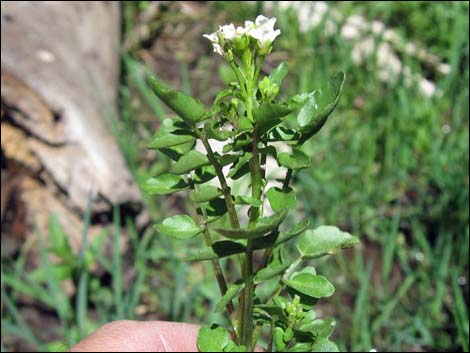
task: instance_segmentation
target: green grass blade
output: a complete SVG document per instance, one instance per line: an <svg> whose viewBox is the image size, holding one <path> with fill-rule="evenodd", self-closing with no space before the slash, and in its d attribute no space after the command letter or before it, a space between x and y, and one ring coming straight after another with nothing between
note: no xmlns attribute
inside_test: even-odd
<svg viewBox="0 0 470 353"><path fill-rule="evenodd" d="M87 290L88 282L88 270L85 263L85 255L88 245L88 234L92 210L92 194L90 190L88 195L87 206L83 219L82 243L79 261L79 270L80 276L77 290L76 305L76 319L79 339L84 338L87 333L85 328L86 326L88 303L88 294Z"/></svg>
<svg viewBox="0 0 470 353"><path fill-rule="evenodd" d="M115 205L113 209L113 242L112 251L113 255L112 266L112 278L113 287L114 301L116 313L115 319L123 319L124 317L123 295L122 284L122 266L120 250L121 237L120 214L119 206Z"/></svg>

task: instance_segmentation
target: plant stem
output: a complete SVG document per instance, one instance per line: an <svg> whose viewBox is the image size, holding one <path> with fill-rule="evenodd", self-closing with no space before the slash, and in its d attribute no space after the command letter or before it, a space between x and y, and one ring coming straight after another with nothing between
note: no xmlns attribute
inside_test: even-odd
<svg viewBox="0 0 470 353"><path fill-rule="evenodd" d="M273 350L273 344L274 326L274 322L275 321L271 320L270 325L269 339L268 343L267 352L272 352Z"/></svg>
<svg viewBox="0 0 470 353"><path fill-rule="evenodd" d="M244 272L245 289L244 292L244 312L243 335L244 340L247 351L251 351L252 347L253 325L253 306L254 286L253 263L253 240L248 238L247 245ZM258 146L257 130L256 127L253 134L252 153L252 158L250 161L250 168L252 183L252 197L259 200L261 198L262 190L262 175L260 165ZM249 228L255 225L260 215L260 211L259 208L251 207L249 213Z"/></svg>
<svg viewBox="0 0 470 353"><path fill-rule="evenodd" d="M243 324L243 335L244 343L248 352L252 351L253 322L252 318L253 314L253 303L254 287L253 264L253 247L252 240L248 240L246 253L244 275L245 286L244 293L244 298L243 305L244 303L243 314L244 319Z"/></svg>
<svg viewBox="0 0 470 353"><path fill-rule="evenodd" d="M292 177L292 173L293 171L292 169L288 169L286 173L286 175L283 184L283 190L287 190L289 188L289 184Z"/></svg>
<svg viewBox="0 0 470 353"><path fill-rule="evenodd" d="M210 162L214 167L221 186L228 212L230 221L232 228L236 229L240 228L238 217L233 202L229 187L228 186L220 164L219 164L209 143L207 139L204 135L199 129L195 127L194 130L199 139L201 140L207 152L208 158Z"/></svg>
<svg viewBox="0 0 470 353"><path fill-rule="evenodd" d="M206 246L211 247L212 245L212 240L207 226L205 212L203 208L196 204L194 204L196 212L198 222L203 230L203 235ZM220 291L222 296L227 292L227 284L218 258L212 260L213 267ZM229 318L229 321L232 322L233 315L234 309L232 301L229 301L226 306L227 313ZM196 190L194 183L192 179L188 177L188 182L193 193L193 198Z"/></svg>
<svg viewBox="0 0 470 353"><path fill-rule="evenodd" d="M194 131L203 144L207 152L208 158L210 162L214 167L222 190L230 221L231 227L235 229L240 228L240 224L232 198L230 190L228 186L220 164L219 164L209 143L207 139L203 133L196 127L194 127ZM234 331L235 336L238 332L239 337L238 344L241 344L243 341L243 333L244 313L243 309L245 305L244 304L244 299L243 294L240 298L238 318L239 323L238 329ZM244 269L246 261L242 256L240 260L241 266ZM242 271L242 275L244 278L244 271Z"/></svg>

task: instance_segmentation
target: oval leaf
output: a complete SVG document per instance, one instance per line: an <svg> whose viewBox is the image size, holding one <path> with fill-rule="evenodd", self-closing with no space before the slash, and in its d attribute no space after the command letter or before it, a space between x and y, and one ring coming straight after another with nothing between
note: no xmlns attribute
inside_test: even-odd
<svg viewBox="0 0 470 353"><path fill-rule="evenodd" d="M222 190L214 186L206 186L201 188L197 191L197 192L194 198L194 202L197 203L201 203L206 202L212 200L221 195L222 195Z"/></svg>
<svg viewBox="0 0 470 353"><path fill-rule="evenodd" d="M246 252L246 246L240 243L234 241L224 240L215 242L209 247L202 249L197 250L194 254L190 256L185 259L187 261L201 261L212 260L217 258L221 258L237 254Z"/></svg>
<svg viewBox="0 0 470 353"><path fill-rule="evenodd" d="M321 226L315 229L307 231L299 238L297 246L303 258L308 259L313 259L328 255L334 254L341 249L349 248L359 243L358 238L346 232L344 232L334 226Z"/></svg>
<svg viewBox="0 0 470 353"><path fill-rule="evenodd" d="M256 283L260 283L282 274L290 265L291 264L287 264L283 265L279 265L272 267L267 267L260 270L256 273L255 280Z"/></svg>
<svg viewBox="0 0 470 353"><path fill-rule="evenodd" d="M311 161L309 156L299 149L293 147L291 154L284 152L278 154L277 160L280 165L293 170L301 169L310 167Z"/></svg>
<svg viewBox="0 0 470 353"><path fill-rule="evenodd" d="M338 72L327 85L327 86L313 93L301 109L297 118L297 120L300 126L300 131L302 134L301 143L303 143L319 131L325 123L328 117L337 106L342 90L345 78L344 72Z"/></svg>
<svg viewBox="0 0 470 353"><path fill-rule="evenodd" d="M155 229L161 233L165 235L171 236L175 238L182 239L187 239L192 237L202 232L199 226L197 226L192 218L186 215L177 215L165 219L161 224L154 225Z"/></svg>
<svg viewBox="0 0 470 353"><path fill-rule="evenodd" d="M229 342L229 337L228 333L224 328L214 324L210 326L206 325L202 326L199 331L197 341L197 345L200 352L222 352Z"/></svg>
<svg viewBox="0 0 470 353"><path fill-rule="evenodd" d="M187 173L193 170L210 164L209 160L208 160L207 156L198 151L192 150L187 153L180 158L172 167L171 172L178 175Z"/></svg>
<svg viewBox="0 0 470 353"><path fill-rule="evenodd" d="M186 122L191 125L193 125L204 118L206 116L204 105L198 100L180 91L173 90L169 88L153 76L148 76L148 83L153 92L170 108L182 118Z"/></svg>
<svg viewBox="0 0 470 353"><path fill-rule="evenodd" d="M147 146L147 148L152 149L159 149L171 147L195 141L195 138L189 132L182 130L181 130L168 134L164 136L155 136L151 142Z"/></svg>
<svg viewBox="0 0 470 353"><path fill-rule="evenodd" d="M179 176L172 174L164 174L154 178L150 178L142 184L142 189L150 195L160 195L169 194L188 188L189 185Z"/></svg>
<svg viewBox="0 0 470 353"><path fill-rule="evenodd" d="M333 285L324 277L320 275L313 275L309 273L299 273L289 280L283 280L284 283L289 287L309 297L316 298L328 297L332 295L335 290Z"/></svg>
<svg viewBox="0 0 470 353"><path fill-rule="evenodd" d="M266 195L272 208L275 212L279 212L286 209L295 209L296 203L296 196L294 191L290 187L288 190L284 190L277 187L273 187L268 190Z"/></svg>

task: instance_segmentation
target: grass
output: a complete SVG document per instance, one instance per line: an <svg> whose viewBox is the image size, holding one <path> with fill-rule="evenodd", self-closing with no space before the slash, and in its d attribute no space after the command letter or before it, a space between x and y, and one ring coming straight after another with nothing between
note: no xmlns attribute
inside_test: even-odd
<svg viewBox="0 0 470 353"><path fill-rule="evenodd" d="M339 68L347 71L347 81L339 107L326 126L308 147L314 166L295 177L303 215L310 218L313 224L335 224L361 237L362 249L315 264L319 271L330 277L337 288L334 298L319 309L332 312L337 320L335 339L343 350L360 351L421 350L468 351L469 329L468 309L469 231L469 167L468 88L469 76L468 3L421 2L405 3L346 2L330 5L344 15L360 14L371 20L378 19L397 31L405 43L412 41L426 48L450 65L450 73L444 76L422 61L395 48L397 55L414 73L432 79L440 93L430 98L420 95L415 85L408 85L403 76L385 82L380 79L375 56L358 66L352 59L354 43L336 34L326 34L321 25L306 32L300 32L297 17L292 11L274 11L283 32L275 47L289 60L290 75L284 88L285 94L315 89ZM139 232L133 219L128 218L116 207L113 212L113 225L102 238L111 238L111 256L105 258L102 246L88 237L89 211L84 216L83 243L88 245L70 261L66 261L67 245L62 248L63 267L49 263L47 255L53 250L40 246L42 274L26 272L25 258L33 243L26 243L16 260L2 259L2 352L8 348L8 337L16 336L37 350L49 350L76 342L102 323L119 318L139 318L197 322L222 321L222 315L208 316L218 298L210 267L206 264L190 265L178 260L184 251L178 241L156 236L150 228ZM149 70L140 60L138 46L122 54L122 84L120 90L120 118L109 117L134 178L139 183L166 170L169 161L146 158L145 143L167 111L147 88L142 74ZM208 51L194 62L174 58L180 72L180 87L206 100L215 92L214 80L205 75L214 56ZM22 295L33 298L55 314L60 322L55 341L44 341L23 317L20 304ZM214 23L207 22L206 33L223 21L241 21L262 12L262 1L254 6L214 2L209 10ZM157 222L174 210L170 204L143 195L152 220ZM125 35L134 27L137 14L148 6L147 1L123 4ZM59 288L65 277L78 286L74 301L62 295ZM52 218L48 236L66 245L66 235ZM119 253L125 233L129 238L131 261L125 261ZM94 261L103 267L105 275L99 276L89 269ZM130 267L134 275L133 286L126 286L124 279ZM156 21L155 29L165 23L164 12ZM217 82L225 81L224 70L221 66ZM184 208L184 200L176 200L177 207ZM171 13L167 15L174 23L176 15Z"/></svg>

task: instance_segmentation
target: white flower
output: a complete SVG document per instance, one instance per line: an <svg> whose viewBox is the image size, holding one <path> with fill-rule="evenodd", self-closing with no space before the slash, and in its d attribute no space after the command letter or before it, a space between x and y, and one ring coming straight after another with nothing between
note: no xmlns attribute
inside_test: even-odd
<svg viewBox="0 0 470 353"><path fill-rule="evenodd" d="M249 35L256 39L260 41L261 49L268 49L271 44L275 39L276 37L280 35L281 31L279 29L275 30L273 29L277 19L275 17L271 18L268 18L260 14L256 19L254 25L250 25Z"/></svg>
<svg viewBox="0 0 470 353"><path fill-rule="evenodd" d="M245 21L245 27L240 26L236 27L231 23L226 25L219 26L219 30L211 34L204 34L203 37L207 38L212 44L215 52L225 57L227 56L226 52L230 47L232 45L238 45L231 42L236 42L241 43L236 39L241 39L242 37L247 36L255 39L258 41L258 45L261 50L261 53L265 54L270 51L272 43L281 32L279 29L274 30L274 26L276 22L276 17L268 18L262 15L259 15L254 22L250 21Z"/></svg>
<svg viewBox="0 0 470 353"><path fill-rule="evenodd" d="M204 34L203 37L207 38L212 43L214 50L214 52L218 53L220 55L224 56L224 52L219 42L219 37L217 32L215 32L211 34Z"/></svg>
<svg viewBox="0 0 470 353"><path fill-rule="evenodd" d="M234 25L231 23L232 24L221 26L219 26L219 29L218 34L219 32L221 37L228 41L234 40L233 39L238 36Z"/></svg>

